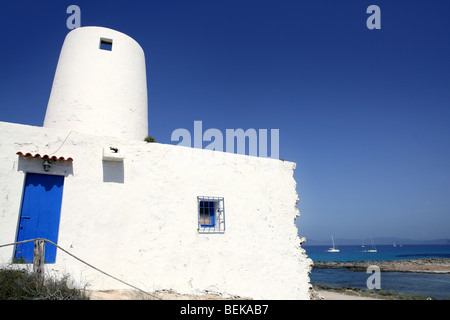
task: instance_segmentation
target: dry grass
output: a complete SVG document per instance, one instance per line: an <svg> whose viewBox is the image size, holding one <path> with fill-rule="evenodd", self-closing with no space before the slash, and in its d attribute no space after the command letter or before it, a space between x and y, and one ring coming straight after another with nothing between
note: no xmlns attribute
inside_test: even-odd
<svg viewBox="0 0 450 320"><path fill-rule="evenodd" d="M37 278L34 274L24 270L20 270L13 268L4 268L0 270L0 300L87 300L90 298L85 288L79 289L72 287L69 275L67 275L58 280L51 277L47 277L42 281Z"/></svg>

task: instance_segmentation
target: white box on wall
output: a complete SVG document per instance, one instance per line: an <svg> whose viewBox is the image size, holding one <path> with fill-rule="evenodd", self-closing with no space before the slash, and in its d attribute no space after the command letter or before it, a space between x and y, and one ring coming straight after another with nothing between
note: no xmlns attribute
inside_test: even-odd
<svg viewBox="0 0 450 320"><path fill-rule="evenodd" d="M123 152L119 149L115 147L104 147L103 150L103 160L106 161L123 161L125 158L125 156Z"/></svg>

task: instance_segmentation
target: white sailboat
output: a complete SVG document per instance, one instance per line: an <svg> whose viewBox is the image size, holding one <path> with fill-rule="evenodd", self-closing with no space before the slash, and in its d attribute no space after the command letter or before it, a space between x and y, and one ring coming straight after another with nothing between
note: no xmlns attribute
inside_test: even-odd
<svg viewBox="0 0 450 320"><path fill-rule="evenodd" d="M332 235L331 235L333 247L328 249L327 252L339 252L340 250L335 248L334 240Z"/></svg>
<svg viewBox="0 0 450 320"><path fill-rule="evenodd" d="M373 242L373 240L371 236L372 249L365 250L364 252L377 252L377 250Z"/></svg>

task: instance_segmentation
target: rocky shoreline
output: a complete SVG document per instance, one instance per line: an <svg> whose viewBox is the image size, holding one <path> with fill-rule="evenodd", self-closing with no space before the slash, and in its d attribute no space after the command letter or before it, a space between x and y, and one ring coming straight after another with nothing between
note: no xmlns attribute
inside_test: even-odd
<svg viewBox="0 0 450 320"><path fill-rule="evenodd" d="M345 268L351 271L366 271L370 265L375 265L379 267L381 272L408 272L431 273L450 273L450 258L422 258L418 259L391 260L379 261L314 261L314 268L321 269L338 269Z"/></svg>

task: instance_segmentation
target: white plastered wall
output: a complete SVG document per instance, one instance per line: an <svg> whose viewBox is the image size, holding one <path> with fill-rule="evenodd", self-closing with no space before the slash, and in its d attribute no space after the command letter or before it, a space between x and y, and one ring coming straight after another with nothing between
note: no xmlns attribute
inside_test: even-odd
<svg viewBox="0 0 450 320"><path fill-rule="evenodd" d="M144 290L172 290L182 293L200 294L207 290L227 295L234 295L256 299L309 299L311 261L301 247L294 220L298 215L296 185L293 175L295 164L291 162L176 146L90 135L73 131L34 127L0 122L1 150L0 244L15 242L25 172L44 173L40 160L20 158L15 152L37 152L44 154L59 150L56 154L75 159L72 163L54 163L48 174L65 175L58 245L96 267ZM46 265L46 272L70 273L75 282L88 284L90 289L128 289L129 287L86 266L58 249L56 263ZM222 234L198 234L197 196L224 196L226 231ZM125 157L123 161L102 161L103 147L118 147ZM12 262L13 247L0 248L0 264Z"/></svg>

